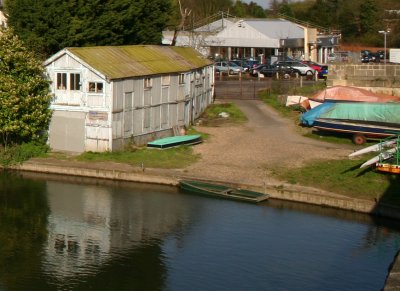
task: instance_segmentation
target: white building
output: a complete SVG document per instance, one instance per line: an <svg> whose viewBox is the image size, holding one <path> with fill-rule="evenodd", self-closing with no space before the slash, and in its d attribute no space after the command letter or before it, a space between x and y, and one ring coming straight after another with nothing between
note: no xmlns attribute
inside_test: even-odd
<svg viewBox="0 0 400 291"><path fill-rule="evenodd" d="M189 126L213 100L214 73L212 63L204 58L192 48L137 45L139 46L116 46L67 48L55 54L44 62L51 84L51 90L54 96L51 106L53 114L49 130L49 145L54 150L78 152L89 151L110 151L121 150L126 143L145 144L150 140L171 135L173 126Z"/></svg>
<svg viewBox="0 0 400 291"><path fill-rule="evenodd" d="M339 43L340 35L333 35L314 27L296 23L283 19L252 19L226 18L222 18L189 31L183 31L179 32L176 45L193 47L204 55L213 58L223 58L229 60L239 58L250 58L259 59L263 61L273 56L277 57L281 55L290 56L296 58L316 61L325 63L329 53L335 50ZM173 31L163 31L163 43L168 44L172 43Z"/></svg>

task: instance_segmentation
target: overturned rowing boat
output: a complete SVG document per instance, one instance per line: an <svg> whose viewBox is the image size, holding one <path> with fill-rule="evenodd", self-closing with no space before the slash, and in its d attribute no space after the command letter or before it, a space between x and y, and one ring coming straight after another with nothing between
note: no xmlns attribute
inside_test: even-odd
<svg viewBox="0 0 400 291"><path fill-rule="evenodd" d="M191 145L201 143L202 141L201 135L195 134L197 135L189 135L175 136L158 139L148 143L146 147L163 149L183 145Z"/></svg>

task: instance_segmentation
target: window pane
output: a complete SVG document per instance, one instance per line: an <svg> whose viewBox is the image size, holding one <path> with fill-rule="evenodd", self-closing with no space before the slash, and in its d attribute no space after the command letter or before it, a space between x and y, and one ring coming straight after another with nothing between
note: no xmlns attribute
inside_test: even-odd
<svg viewBox="0 0 400 291"><path fill-rule="evenodd" d="M97 91L95 92L102 93L103 91L103 83L97 83Z"/></svg>
<svg viewBox="0 0 400 291"><path fill-rule="evenodd" d="M70 90L80 90L80 74L76 74L72 73L70 75Z"/></svg>
<svg viewBox="0 0 400 291"><path fill-rule="evenodd" d="M89 90L87 91L92 92L96 92L96 83L92 82L89 82Z"/></svg>
<svg viewBox="0 0 400 291"><path fill-rule="evenodd" d="M67 74L65 73L57 73L57 83L56 85L58 90L65 90L66 88Z"/></svg>

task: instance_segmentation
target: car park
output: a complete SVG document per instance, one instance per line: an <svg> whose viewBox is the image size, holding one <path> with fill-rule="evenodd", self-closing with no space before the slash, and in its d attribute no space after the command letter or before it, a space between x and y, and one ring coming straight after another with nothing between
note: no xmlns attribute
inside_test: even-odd
<svg viewBox="0 0 400 291"><path fill-rule="evenodd" d="M316 70L318 74L318 78L322 79L326 79L328 74L328 66L326 65L319 64L312 61L303 61L301 62L309 66L315 70Z"/></svg>
<svg viewBox="0 0 400 291"><path fill-rule="evenodd" d="M252 68L254 68L260 65L260 62L256 60L248 60L245 65L245 69L246 67L248 71L249 70Z"/></svg>
<svg viewBox="0 0 400 291"><path fill-rule="evenodd" d="M235 63L239 66L243 67L244 71L247 72L252 68L253 68L259 65L260 64L259 61L255 60L248 60L236 59L231 61Z"/></svg>
<svg viewBox="0 0 400 291"><path fill-rule="evenodd" d="M316 74L316 70L307 65L302 63L301 61L291 60L286 60L284 61L277 61L273 64L280 66L284 66L293 68L294 72L297 73L298 73L303 76L311 76Z"/></svg>
<svg viewBox="0 0 400 291"><path fill-rule="evenodd" d="M215 65L215 71L218 72L227 73L230 75L235 74L239 74L239 73L244 71L244 68L231 61L222 61L220 62L216 62Z"/></svg>
<svg viewBox="0 0 400 291"><path fill-rule="evenodd" d="M251 76L259 76L259 74L270 77L275 75L278 74L285 77L285 78L289 77L294 74L294 69L288 66L276 65L262 64L252 69L251 68L249 72Z"/></svg>
<svg viewBox="0 0 400 291"><path fill-rule="evenodd" d="M362 50L361 53L361 61L362 63L366 63L373 62L378 63L382 60L380 52L372 52L368 50Z"/></svg>

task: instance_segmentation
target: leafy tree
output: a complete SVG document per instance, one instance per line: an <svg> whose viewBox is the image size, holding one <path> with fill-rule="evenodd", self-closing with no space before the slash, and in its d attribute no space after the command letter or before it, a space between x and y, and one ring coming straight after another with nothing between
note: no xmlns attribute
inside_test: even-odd
<svg viewBox="0 0 400 291"><path fill-rule="evenodd" d="M338 15L339 28L341 29L342 33L348 37L348 38L352 38L356 37L359 33L359 25L358 16L356 13L357 11L350 2L347 1L343 3L343 6L339 12Z"/></svg>
<svg viewBox="0 0 400 291"><path fill-rule="evenodd" d="M11 144L40 139L40 133L47 129L51 116L51 112L49 108L51 97L49 93L49 84L44 75L44 69L33 52L26 48L21 40L15 35L11 29L6 29L1 31L0 40L0 131L1 141L5 148Z"/></svg>
<svg viewBox="0 0 400 291"><path fill-rule="evenodd" d="M256 3L251 1L249 4L245 3L241 1L236 1L231 10L232 14L238 17L248 17L263 18L266 16L265 12L261 6L260 6Z"/></svg>
<svg viewBox="0 0 400 291"><path fill-rule="evenodd" d="M290 17L294 17L294 15L290 5L288 1L289 0L282 0L282 3L280 4L279 11L280 14L283 14Z"/></svg>
<svg viewBox="0 0 400 291"><path fill-rule="evenodd" d="M99 0L43 0L39 1L33 0L7 0L5 9L9 16L8 23L26 44L44 56L48 56L65 47L72 46L113 45L138 44L161 44L162 31L170 17L171 5L171 0L115 0L111 1Z"/></svg>
<svg viewBox="0 0 400 291"><path fill-rule="evenodd" d="M377 11L378 11L376 2L373 0L365 0L360 6L360 28L362 33L364 33L375 32L377 24Z"/></svg>

